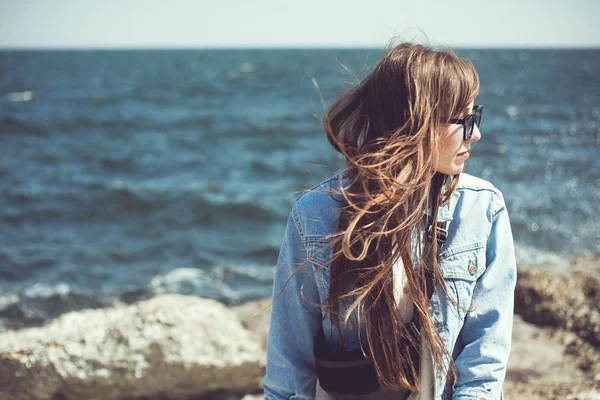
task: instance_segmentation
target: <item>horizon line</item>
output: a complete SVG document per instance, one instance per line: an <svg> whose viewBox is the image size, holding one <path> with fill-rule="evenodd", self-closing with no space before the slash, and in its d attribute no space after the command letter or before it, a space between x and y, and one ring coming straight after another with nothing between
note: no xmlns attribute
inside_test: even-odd
<svg viewBox="0 0 600 400"><path fill-rule="evenodd" d="M146 45L138 46L22 46L0 46L0 51L110 51L117 51L156 50L160 51L165 50L343 50L347 49L384 50L386 46L376 45L367 45L363 44L355 45L336 45L332 44L322 45L307 44L305 45L253 45L249 46L239 45L217 45L163 46ZM443 47L447 47L459 49L487 50L487 49L510 50L567 50L571 49L582 50L600 50L600 45L576 45L570 44L566 45L560 44L556 45L534 44L513 45L505 44L494 44L490 45L472 44L465 44L461 45L443 45ZM438 47L436 44L431 47Z"/></svg>

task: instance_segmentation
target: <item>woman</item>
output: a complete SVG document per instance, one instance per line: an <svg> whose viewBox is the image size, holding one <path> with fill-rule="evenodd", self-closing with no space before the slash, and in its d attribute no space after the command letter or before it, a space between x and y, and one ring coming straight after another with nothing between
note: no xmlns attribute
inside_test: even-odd
<svg viewBox="0 0 600 400"><path fill-rule="evenodd" d="M510 352L516 267L510 222L502 193L488 182L462 172L473 143L479 139L483 107L474 105L480 82L472 64L452 53L405 42L388 50L367 77L336 100L325 113L323 124L330 144L346 158L346 169L298 196L290 214L275 273L272 310L268 339L266 373L263 382L266 399L329 399L356 398L385 399L503 399L502 385Z"/></svg>

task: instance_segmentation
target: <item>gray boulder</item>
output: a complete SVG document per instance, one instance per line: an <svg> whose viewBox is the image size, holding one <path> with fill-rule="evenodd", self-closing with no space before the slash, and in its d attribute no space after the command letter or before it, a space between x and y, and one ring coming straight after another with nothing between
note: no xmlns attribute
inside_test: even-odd
<svg viewBox="0 0 600 400"><path fill-rule="evenodd" d="M0 333L0 399L116 399L141 397L178 399L222 391L245 393L256 392L264 375L265 355L256 337L244 328L234 312L217 301L182 295L164 295L129 306L121 305L107 309L78 311L65 314L44 326Z"/></svg>

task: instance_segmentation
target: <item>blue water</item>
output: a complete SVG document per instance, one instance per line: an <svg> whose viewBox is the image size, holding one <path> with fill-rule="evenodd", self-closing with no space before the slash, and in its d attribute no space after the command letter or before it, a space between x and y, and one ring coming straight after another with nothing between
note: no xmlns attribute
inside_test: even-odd
<svg viewBox="0 0 600 400"><path fill-rule="evenodd" d="M375 50L249 50L0 52L0 330L42 322L67 310L108 305L115 301L130 302L168 292L198 294L231 304L270 295L273 271L288 214L298 191L324 180L342 161L327 143L320 121L324 105L330 104L344 88L376 63L382 51ZM600 251L600 50L462 50L458 52L473 61L483 83L477 103L486 105L482 138L475 146L465 171L493 182L505 194L521 264L546 262Z"/></svg>

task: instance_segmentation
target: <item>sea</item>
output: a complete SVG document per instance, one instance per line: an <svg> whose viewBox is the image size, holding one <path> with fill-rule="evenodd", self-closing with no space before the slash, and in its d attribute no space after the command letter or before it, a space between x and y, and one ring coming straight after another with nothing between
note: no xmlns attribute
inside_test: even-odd
<svg viewBox="0 0 600 400"><path fill-rule="evenodd" d="M0 50L0 331L38 325L67 311L131 303L165 293L180 293L212 298L229 305L271 296L274 270L289 213L298 194L326 179L344 162L328 143L320 122L326 107L368 73L383 53L383 49L335 49L42 50ZM481 140L474 145L464 172L489 180L503 192L511 221L519 265L562 263L571 258L588 256L600 251L600 49L457 49L458 54L471 60L480 75L481 90L476 102L485 106Z"/></svg>

